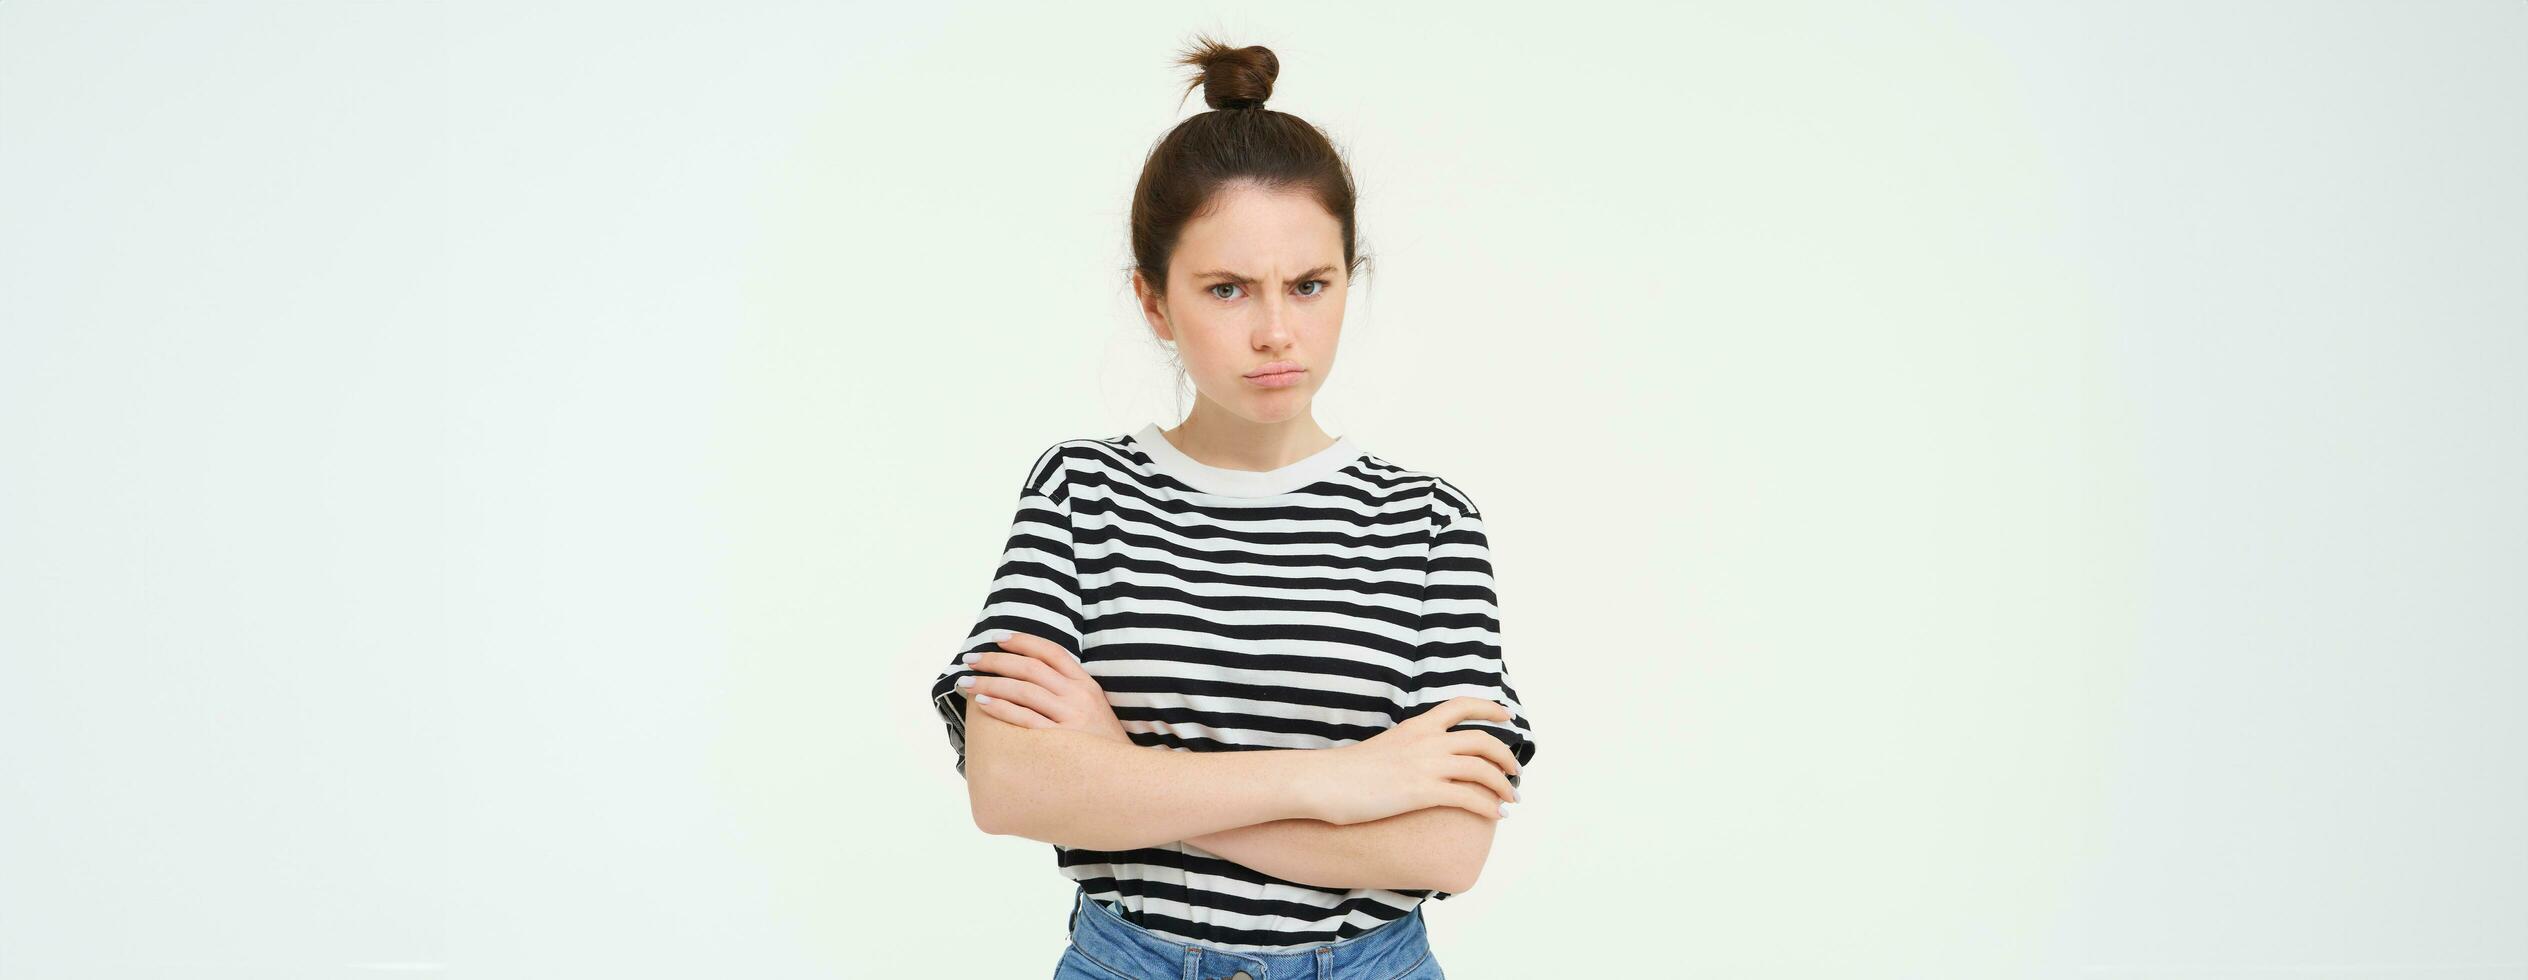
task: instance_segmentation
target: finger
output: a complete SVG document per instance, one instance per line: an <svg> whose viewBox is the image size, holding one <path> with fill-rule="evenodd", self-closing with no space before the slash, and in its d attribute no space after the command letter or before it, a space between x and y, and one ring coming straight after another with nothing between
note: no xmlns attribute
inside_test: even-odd
<svg viewBox="0 0 2528 980"><path fill-rule="evenodd" d="M973 708L983 710L986 714L1018 726L1034 729L1057 727L1055 723L1032 710L984 693L978 693L971 696Z"/></svg>
<svg viewBox="0 0 2528 980"><path fill-rule="evenodd" d="M1069 695L1073 687L1064 677L1039 658L1006 651L984 651L975 655L974 661L968 665L974 669L1030 682L1059 695Z"/></svg>
<svg viewBox="0 0 2528 980"><path fill-rule="evenodd" d="M1475 720L1486 720L1508 723L1514 719L1507 705L1487 698L1473 697L1451 698L1451 702L1462 702L1466 710L1458 721Z"/></svg>
<svg viewBox="0 0 2528 980"><path fill-rule="evenodd" d="M1457 756L1458 762L1451 764L1451 777L1462 782L1478 784L1485 787L1501 802L1515 802L1518 797L1517 789L1511 785L1501 770L1486 760L1471 756Z"/></svg>
<svg viewBox="0 0 2528 980"><path fill-rule="evenodd" d="M1033 634L1013 631L998 644L1005 650L1039 659L1063 676L1084 679L1090 677L1074 653L1055 641Z"/></svg>
<svg viewBox="0 0 2528 980"><path fill-rule="evenodd" d="M1007 702L1026 709L1057 724L1071 717L1071 713L1060 697L1052 695L1034 683L1010 678L985 675L968 675L974 683L961 685L971 693L987 695L994 701Z"/></svg>
<svg viewBox="0 0 2528 980"><path fill-rule="evenodd" d="M1492 720L1506 723L1511 720L1507 707L1488 699L1462 696L1447 699L1428 709L1413 720L1421 720L1425 726L1445 730L1470 719Z"/></svg>
<svg viewBox="0 0 2528 980"><path fill-rule="evenodd" d="M1452 787L1449 792L1450 804L1466 809L1488 819L1497 820L1507 815L1506 806L1496 797L1487 791L1471 785L1452 781Z"/></svg>
<svg viewBox="0 0 2528 980"><path fill-rule="evenodd" d="M1521 768L1509 746L1485 729L1469 729L1450 733L1452 749L1462 754L1484 756L1506 774L1518 774Z"/></svg>

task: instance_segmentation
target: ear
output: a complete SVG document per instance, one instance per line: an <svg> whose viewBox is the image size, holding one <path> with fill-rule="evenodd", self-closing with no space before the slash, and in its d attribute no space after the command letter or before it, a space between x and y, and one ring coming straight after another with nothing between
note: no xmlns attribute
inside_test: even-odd
<svg viewBox="0 0 2528 980"><path fill-rule="evenodd" d="M1141 311L1151 330L1161 341L1175 342L1168 320L1164 299L1151 289L1141 271L1137 269L1131 273L1132 283Z"/></svg>

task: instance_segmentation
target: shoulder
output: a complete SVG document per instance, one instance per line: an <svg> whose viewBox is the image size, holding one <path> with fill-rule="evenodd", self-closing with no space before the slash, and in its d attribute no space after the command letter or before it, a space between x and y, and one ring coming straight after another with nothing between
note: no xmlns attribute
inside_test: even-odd
<svg viewBox="0 0 2528 980"><path fill-rule="evenodd" d="M1026 492L1061 498L1074 473L1085 469L1115 466L1127 451L1128 434L1102 437L1086 436L1062 439L1039 450L1028 467L1022 488Z"/></svg>
<svg viewBox="0 0 2528 980"><path fill-rule="evenodd" d="M1445 526L1467 518L1480 520L1481 514L1472 496L1459 485L1433 472L1403 467L1375 454L1364 454L1359 464L1363 472L1388 489L1391 500L1406 501L1421 499L1432 509L1434 525Z"/></svg>

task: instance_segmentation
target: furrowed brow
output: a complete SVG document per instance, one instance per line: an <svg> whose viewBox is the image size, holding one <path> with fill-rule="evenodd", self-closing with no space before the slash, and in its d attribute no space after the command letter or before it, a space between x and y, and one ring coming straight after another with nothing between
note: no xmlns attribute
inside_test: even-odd
<svg viewBox="0 0 2528 980"><path fill-rule="evenodd" d="M1255 279L1226 270L1213 269L1196 272L1194 276L1198 279L1218 279L1250 286L1255 284ZM1285 280L1285 284L1330 276L1336 269L1331 265L1321 265Z"/></svg>

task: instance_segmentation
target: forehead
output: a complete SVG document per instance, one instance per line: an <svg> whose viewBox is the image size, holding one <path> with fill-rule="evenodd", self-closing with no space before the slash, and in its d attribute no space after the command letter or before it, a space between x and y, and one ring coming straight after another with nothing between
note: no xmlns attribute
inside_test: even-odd
<svg viewBox="0 0 2528 980"><path fill-rule="evenodd" d="M1172 265L1181 270L1226 268L1251 274L1342 264L1341 228L1336 218L1303 189L1267 190L1248 183L1232 183L1216 194L1206 210L1190 220L1181 233Z"/></svg>

